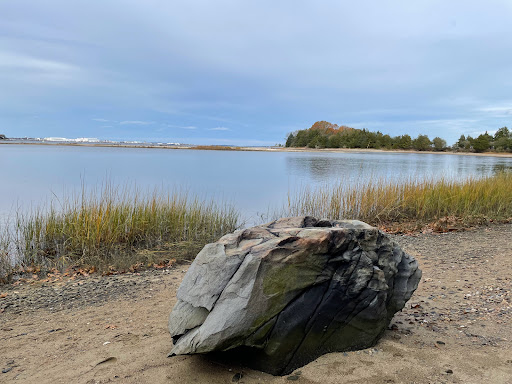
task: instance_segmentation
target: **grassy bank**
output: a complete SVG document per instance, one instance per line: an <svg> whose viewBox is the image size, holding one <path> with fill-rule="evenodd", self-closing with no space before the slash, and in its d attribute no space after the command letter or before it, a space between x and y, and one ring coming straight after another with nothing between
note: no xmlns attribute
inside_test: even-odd
<svg viewBox="0 0 512 384"><path fill-rule="evenodd" d="M0 281L5 281L16 272L61 269L72 266L81 267L93 267L99 271L127 270L134 265L149 265L165 263L171 259L192 259L206 243L215 241L224 234L235 230L241 225L239 214L232 206L190 197L185 193L165 193L159 189L146 194L132 188L117 188L107 185L97 192L83 192L64 201L54 202L46 209L18 213L6 227L0 229ZM381 180L369 180L350 185L341 184L315 189L304 188L289 194L287 205L273 215L277 217L307 215L332 219L358 219L387 230L398 232L415 231L427 228L439 231L463 228L492 221L503 222L512 220L512 172L502 172L493 176L456 181L448 180L411 179L400 183Z"/></svg>
<svg viewBox="0 0 512 384"><path fill-rule="evenodd" d="M372 181L362 181L355 185L340 184L313 190L305 188L289 195L287 204L276 216L312 215L318 217L333 219L358 219L374 225L398 231L403 230L417 230L430 226L437 230L465 227L490 221L505 221L512 218L512 173L503 172L496 175L482 178L470 178L460 182L444 179L438 180L410 179L400 183L382 180Z"/></svg>
<svg viewBox="0 0 512 384"><path fill-rule="evenodd" d="M179 192L167 193L157 190L147 193L142 193L134 188L115 188L107 184L102 190L93 192L83 191L79 194L60 202L52 202L50 208L18 213L11 223L0 231L0 278L7 276L15 269L60 269L70 266L94 266L97 270L125 269L136 263L160 263L173 258L193 258L205 244L216 240L225 233L232 232L240 225L238 213L230 205L220 205L212 200L200 200ZM13 267L13 257L17 261Z"/></svg>

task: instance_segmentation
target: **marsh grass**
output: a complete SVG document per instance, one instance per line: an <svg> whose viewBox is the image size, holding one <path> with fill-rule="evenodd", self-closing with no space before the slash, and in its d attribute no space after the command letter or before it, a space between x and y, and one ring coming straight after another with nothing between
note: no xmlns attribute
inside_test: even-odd
<svg viewBox="0 0 512 384"><path fill-rule="evenodd" d="M9 257L10 253L10 234L7 225L3 228L0 224L0 284L4 283L9 281L13 270L14 265L13 260Z"/></svg>
<svg viewBox="0 0 512 384"><path fill-rule="evenodd" d="M203 150L213 150L232 151L238 151L242 150L241 147L235 146L230 146L212 145L200 145L196 146L190 148L192 149Z"/></svg>
<svg viewBox="0 0 512 384"><path fill-rule="evenodd" d="M26 213L17 213L11 235L0 237L0 262L12 260L14 251L17 265L22 269L33 266L45 269L54 268L61 269L68 266L93 266L97 269L124 269L135 263L157 263L174 258L192 258L206 244L216 240L221 236L240 227L238 212L229 204L219 204L212 200L191 199L185 191L166 193L158 189L145 193L134 187L118 188L107 182L101 189L87 192L83 187L81 192L64 200L54 200L46 209L36 209ZM9 263L4 266L4 275L8 271Z"/></svg>
<svg viewBox="0 0 512 384"><path fill-rule="evenodd" d="M289 194L287 204L277 216L312 215L318 217L333 219L355 219L364 221L377 226L396 226L404 228L419 229L443 220L465 226L490 220L501 221L512 218L512 172L503 172L495 175L481 178L469 178L462 181L455 181L444 178L438 179L409 179L399 182L382 180L370 180L348 185L340 183L336 185L316 189L304 188Z"/></svg>
<svg viewBox="0 0 512 384"><path fill-rule="evenodd" d="M84 190L64 200L55 200L46 208L19 212L10 223L0 227L0 282L6 282L13 273L29 269L34 270L62 269L71 266L91 266L99 270L125 270L135 264L156 264L173 259L193 259L204 245L241 226L239 213L230 205L192 197L185 192L164 192L159 189L143 193L138 188L113 187L111 183L93 191ZM396 232L420 229L434 225L434 229L460 228L492 221L509 221L512 217L512 172L502 172L493 176L456 181L445 178L439 179L412 178L399 182L374 179L348 185L342 183L317 189L303 188L289 194L287 204L272 215L276 217L306 215L332 219L357 219Z"/></svg>

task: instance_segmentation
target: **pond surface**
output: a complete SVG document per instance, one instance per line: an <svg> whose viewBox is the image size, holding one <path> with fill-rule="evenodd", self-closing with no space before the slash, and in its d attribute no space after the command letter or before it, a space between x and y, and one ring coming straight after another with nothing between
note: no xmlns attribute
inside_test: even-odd
<svg viewBox="0 0 512 384"><path fill-rule="evenodd" d="M341 182L350 183L371 178L382 178L399 181L408 177L439 177L460 178L489 175L499 170L512 168L512 158L502 158L487 156L468 156L450 155L352 152L348 153L268 152L179 150L152 148L120 148L29 145L0 145L0 160L2 176L0 184L0 216L5 217L19 209L36 207L80 189L83 185L88 188L98 186L107 180L116 185L134 184L143 189L158 187L165 189L184 189L194 195L213 198L233 203L243 214L247 222L257 222L260 216L284 203L289 192L304 186L312 187Z"/></svg>

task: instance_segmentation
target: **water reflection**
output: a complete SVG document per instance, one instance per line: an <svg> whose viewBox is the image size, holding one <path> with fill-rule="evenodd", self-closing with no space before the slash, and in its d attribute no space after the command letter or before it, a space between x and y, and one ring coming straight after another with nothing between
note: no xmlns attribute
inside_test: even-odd
<svg viewBox="0 0 512 384"><path fill-rule="evenodd" d="M342 181L350 183L359 180L375 179L398 180L411 177L427 177L436 179L443 177L451 179L464 178L470 176L480 176L491 175L501 170L512 170L512 159L505 159L492 157L427 154L366 153L336 153L316 154L300 153L286 157L287 173L306 183L330 183Z"/></svg>
<svg viewBox="0 0 512 384"><path fill-rule="evenodd" d="M115 185L135 184L144 190L159 187L164 189L183 188L192 194L233 203L249 221L257 221L258 216L286 202L288 192L306 185L312 187L340 182L349 183L374 179L398 180L410 177L438 177L463 178L469 176L491 175L499 171L512 169L512 158L426 154L368 153L241 152L149 149L7 145L0 145L0 163L2 167L2 179L0 183L0 217L9 213L18 206L25 208L38 207L49 199L60 198L70 192L81 189L82 183L91 188L102 183L107 176Z"/></svg>
<svg viewBox="0 0 512 384"><path fill-rule="evenodd" d="M494 175L495 174L496 174L504 172L512 172L512 166L511 164L503 163L499 163L494 165L492 170Z"/></svg>

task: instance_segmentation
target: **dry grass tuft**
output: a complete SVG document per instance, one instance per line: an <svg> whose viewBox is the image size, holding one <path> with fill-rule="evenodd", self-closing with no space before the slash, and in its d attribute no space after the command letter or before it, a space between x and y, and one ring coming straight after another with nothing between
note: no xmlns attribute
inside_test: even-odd
<svg viewBox="0 0 512 384"><path fill-rule="evenodd" d="M445 179L438 180L428 179L410 179L400 183L381 180L373 181L363 181L355 185L338 184L332 187L326 187L313 190L306 188L288 196L288 204L283 209L279 216L311 215L331 219L355 219L364 221L376 226L408 227L416 229L437 225L439 230L445 224L454 223L460 227L490 221L506 221L512 217L512 173L503 172L492 176L481 178L469 178L461 182Z"/></svg>
<svg viewBox="0 0 512 384"><path fill-rule="evenodd" d="M99 191L87 192L83 188L81 193L61 202L57 205L53 202L48 209L35 210L28 213L18 213L11 236L1 230L0 245L0 277L12 273L12 259L16 256L17 266L23 269L30 266L40 266L44 269L63 268L72 265L94 266L100 270L129 268L131 264L142 262L160 262L165 259L178 258L192 258L206 244L239 227L239 214L232 206L219 204L211 200L202 200L189 197L185 192L164 193L159 190L144 194L134 188L117 188L108 183ZM139 251L146 249L156 249L166 247L168 252L157 252L145 255Z"/></svg>

